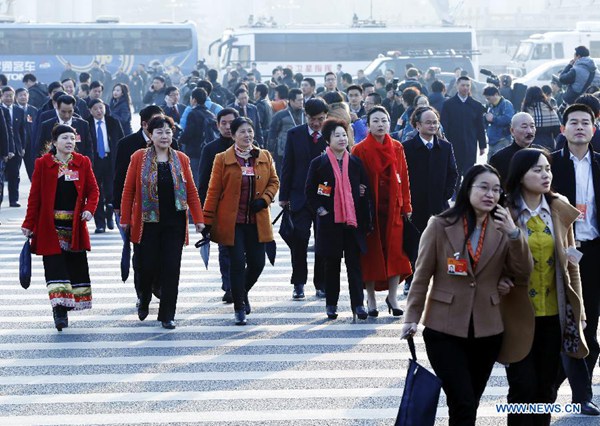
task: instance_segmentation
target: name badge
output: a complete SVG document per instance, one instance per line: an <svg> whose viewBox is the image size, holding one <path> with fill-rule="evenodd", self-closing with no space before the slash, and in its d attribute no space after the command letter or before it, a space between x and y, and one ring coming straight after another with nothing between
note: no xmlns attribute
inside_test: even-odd
<svg viewBox="0 0 600 426"><path fill-rule="evenodd" d="M79 171L67 170L64 175L65 177L65 181L78 181L79 179Z"/></svg>
<svg viewBox="0 0 600 426"><path fill-rule="evenodd" d="M76 143L82 142L81 141L81 135L77 134L76 136L75 134L75 139Z"/></svg>
<svg viewBox="0 0 600 426"><path fill-rule="evenodd" d="M467 276L467 263L466 259L462 259L448 258L447 261L447 272L449 275L462 276Z"/></svg>
<svg viewBox="0 0 600 426"><path fill-rule="evenodd" d="M28 114L27 117L27 121L28 123L32 123L33 121L32 116Z"/></svg>
<svg viewBox="0 0 600 426"><path fill-rule="evenodd" d="M254 168L251 166L243 166L241 167L242 171L242 176L254 176Z"/></svg>
<svg viewBox="0 0 600 426"><path fill-rule="evenodd" d="M331 196L332 188L332 187L327 185L327 182L323 183L325 184L320 184L318 185L317 194L320 195L329 197Z"/></svg>
<svg viewBox="0 0 600 426"><path fill-rule="evenodd" d="M577 211L578 209L580 213L576 220L576 221L581 222L585 221L586 219L587 209L587 205L585 204L576 204Z"/></svg>

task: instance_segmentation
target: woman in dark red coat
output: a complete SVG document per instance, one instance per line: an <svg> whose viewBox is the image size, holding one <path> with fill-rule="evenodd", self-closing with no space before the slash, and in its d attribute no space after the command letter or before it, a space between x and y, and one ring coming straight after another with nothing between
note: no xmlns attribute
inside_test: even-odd
<svg viewBox="0 0 600 426"><path fill-rule="evenodd" d="M382 107L375 106L367 115L368 135L362 142L354 146L352 154L361 160L369 178L374 201L374 231L367 236L367 252L361 258L362 271L368 298L367 302L370 316L379 316L376 306L375 291L389 290L386 300L388 311L399 317L403 312L397 306L397 290L399 282L412 274L410 262L403 249L403 217L411 214L410 190L406 160L402 144L389 136L390 122L389 113Z"/></svg>
<svg viewBox="0 0 600 426"><path fill-rule="evenodd" d="M67 310L91 309L92 296L86 252L90 250L90 242L86 222L92 219L98 203L99 193L90 161L87 157L74 152L76 145L76 129L66 125L56 125L52 131L52 147L48 153L36 160L29 197L26 217L22 225L22 231L26 237L32 237L32 252L43 257L45 276L56 327L59 331L68 326Z"/></svg>

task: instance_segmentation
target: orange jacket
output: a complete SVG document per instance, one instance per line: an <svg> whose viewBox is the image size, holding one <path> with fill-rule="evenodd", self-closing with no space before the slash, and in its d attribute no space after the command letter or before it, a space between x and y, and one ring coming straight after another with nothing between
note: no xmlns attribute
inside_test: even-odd
<svg viewBox="0 0 600 426"><path fill-rule="evenodd" d="M123 225L130 225L130 238L132 243L140 243L143 231L142 210L142 182L143 176L141 175L143 158L145 149L139 149L131 157L131 161L128 169L122 196L121 209L121 218L120 223ZM179 151L175 151L178 155L183 173L183 180L186 185L188 206L193 218L194 223L204 223L201 203L193 180L189 157ZM186 246L188 243L188 228L186 225Z"/></svg>

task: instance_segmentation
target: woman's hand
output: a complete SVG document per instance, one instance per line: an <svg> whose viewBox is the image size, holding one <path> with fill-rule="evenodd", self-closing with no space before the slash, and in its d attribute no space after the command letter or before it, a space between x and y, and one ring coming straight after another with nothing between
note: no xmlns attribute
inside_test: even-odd
<svg viewBox="0 0 600 426"><path fill-rule="evenodd" d="M90 221L93 217L92 213L90 211L84 210L81 215L81 219L86 221Z"/></svg>
<svg viewBox="0 0 600 426"><path fill-rule="evenodd" d="M401 334L401 339L405 339L410 336L414 336L416 334L417 330L417 323L405 323L402 325Z"/></svg>
<svg viewBox="0 0 600 426"><path fill-rule="evenodd" d="M204 223L195 223L196 233L202 233L205 227Z"/></svg>
<svg viewBox="0 0 600 426"><path fill-rule="evenodd" d="M514 234L517 228L513 220L509 211L503 207L498 204L494 213L493 214L494 222L498 230L502 231L508 235Z"/></svg>
<svg viewBox="0 0 600 426"><path fill-rule="evenodd" d="M24 228L22 227L21 229L24 236L28 238L33 236L33 231L29 230L30 229Z"/></svg>
<svg viewBox="0 0 600 426"><path fill-rule="evenodd" d="M362 184L360 184L359 187L359 196L361 197L365 196L366 190L366 185Z"/></svg>
<svg viewBox="0 0 600 426"><path fill-rule="evenodd" d="M497 286L498 292L501 296L504 296L510 293L511 290L514 286L514 284L510 278L506 277L501 277Z"/></svg>

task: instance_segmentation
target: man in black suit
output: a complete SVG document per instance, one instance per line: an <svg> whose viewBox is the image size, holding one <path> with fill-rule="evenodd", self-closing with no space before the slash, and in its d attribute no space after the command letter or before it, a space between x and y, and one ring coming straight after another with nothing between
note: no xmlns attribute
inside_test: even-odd
<svg viewBox="0 0 600 426"><path fill-rule="evenodd" d="M149 105L159 105L164 102L164 98L166 94L165 82L165 78L161 76L155 76L149 89L145 94L143 98L143 103Z"/></svg>
<svg viewBox="0 0 600 426"><path fill-rule="evenodd" d="M180 98L180 93L178 88L174 86L170 86L166 88L164 101L160 105L166 115L172 118L175 122L175 123L179 124L184 111L187 106L179 102Z"/></svg>
<svg viewBox="0 0 600 426"><path fill-rule="evenodd" d="M91 102L96 99L102 100L104 88L104 86L101 81L92 81L89 88L89 93L88 97L83 100L86 102L88 108L90 108ZM89 110L87 111L81 111L83 119L87 119L91 114ZM110 115L111 111L109 105L105 103L106 115Z"/></svg>
<svg viewBox="0 0 600 426"><path fill-rule="evenodd" d="M105 232L105 226L109 229L114 229L113 210L112 199L113 201L113 184L116 159L117 147L118 142L125 136L119 121L106 114L105 103L100 99L96 99L89 103L91 116L86 120L89 124L91 132L91 138L94 149L94 156L93 169L99 189L100 193L98 206L94 215L96 226L95 233L101 233Z"/></svg>
<svg viewBox="0 0 600 426"><path fill-rule="evenodd" d="M19 88L15 91L16 97L16 103L24 112L24 135L25 133L24 146L25 151L24 160L25 166L30 182L33 173L35 157L34 150L35 139L33 137L34 122L35 122L38 112L36 108L28 103L29 99L29 94L27 88Z"/></svg>
<svg viewBox="0 0 600 426"><path fill-rule="evenodd" d="M588 356L584 359L574 359L562 353L562 363L572 389L572 402L581 404L581 413L589 415L600 415L600 410L592 401L592 385L593 371L598 361L600 350L597 336L598 322L600 314L600 225L599 217L600 211L600 155L592 150L590 143L593 135L595 118L592 110L587 105L573 104L566 109L563 115L564 133L567 143L563 149L552 154L552 184L555 191L566 196L571 204L580 211L580 215L574 225L576 247L583 255L579 263L579 269L587 327L583 331L589 350ZM565 377L565 372L558 379L557 388L561 384Z"/></svg>
<svg viewBox="0 0 600 426"><path fill-rule="evenodd" d="M14 156L7 161L5 173L6 179L8 183L9 203L10 207L20 207L19 197L20 170L25 148L25 115L23 110L14 104L15 92L13 88L9 86L2 87L2 106L8 113L10 120L14 146ZM2 187L0 191L4 191Z"/></svg>
<svg viewBox="0 0 600 426"><path fill-rule="evenodd" d="M241 116L250 118L254 124L255 132L255 141L260 147L264 147L264 143L258 110L255 106L249 103L249 95L248 90L243 87L239 87L235 92L235 101L227 106L236 109Z"/></svg>
<svg viewBox="0 0 600 426"><path fill-rule="evenodd" d="M291 246L292 273L291 282L294 286L293 300L304 300L304 289L307 279L307 250L312 226L315 219L314 214L307 205L305 191L306 180L311 161L322 153L327 146L320 132L323 123L327 117L328 105L320 98L315 98L307 101L305 105L306 118L307 123L293 128L288 131L283 161L279 202L282 207L289 205L294 225L294 234ZM324 284L324 262L321 256L315 256L314 283L316 290L317 297L325 297Z"/></svg>
<svg viewBox="0 0 600 426"><path fill-rule="evenodd" d="M75 112L81 116L82 118L87 120L90 116L89 108L85 100L77 96L77 89L76 84L74 79L68 78L61 81L63 86L63 90L68 94L76 98L76 103Z"/></svg>
<svg viewBox="0 0 600 426"><path fill-rule="evenodd" d="M9 131L10 127L8 122L4 119L4 113L0 118L0 187L4 189L4 183L6 163L9 161L9 157L13 158L11 156L15 154L10 149L14 149L11 143L9 136ZM0 206L3 200L3 191L0 191Z"/></svg>
<svg viewBox="0 0 600 426"><path fill-rule="evenodd" d="M42 84L37 82L37 79L35 75L30 73L28 73L23 76L22 82L29 92L31 105L39 109L44 105L48 98L48 91L46 86Z"/></svg>
<svg viewBox="0 0 600 426"><path fill-rule="evenodd" d="M56 116L43 122L41 126L38 139L36 145L36 156L41 156L46 143L51 140L51 131L56 123L65 124L73 127L76 131L76 148L79 153L88 156L92 162L94 158L90 130L88 122L80 118L74 117L75 98L65 94L57 98L57 112Z"/></svg>
<svg viewBox="0 0 600 426"><path fill-rule="evenodd" d="M223 108L217 115L218 130L220 134L219 138L212 141L205 145L201 152L199 167L199 179L198 191L201 202L204 204L212 171L214 160L217 154L225 151L233 145L233 141L231 133L230 126L234 119L239 116L238 112L232 108ZM219 244L219 258L220 270L222 278L222 289L225 293L222 300L227 303L233 303L229 274L229 252L226 246Z"/></svg>

